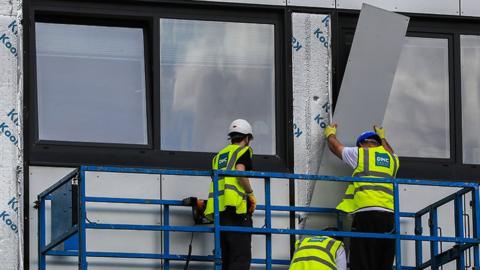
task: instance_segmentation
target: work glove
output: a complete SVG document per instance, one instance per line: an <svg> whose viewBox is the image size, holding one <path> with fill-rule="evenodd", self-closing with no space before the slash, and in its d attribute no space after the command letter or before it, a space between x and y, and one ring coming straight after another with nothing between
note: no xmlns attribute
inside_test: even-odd
<svg viewBox="0 0 480 270"><path fill-rule="evenodd" d="M247 208L247 213L251 214L255 211L256 207L256 199L252 191L251 193L247 193L247 204L248 210Z"/></svg>
<svg viewBox="0 0 480 270"><path fill-rule="evenodd" d="M337 125L335 124L331 124L329 125L325 128L324 133L325 138L327 138L332 135L336 135L336 131Z"/></svg>
<svg viewBox="0 0 480 270"><path fill-rule="evenodd" d="M381 139L385 139L385 131L383 127L381 127L374 125L374 130L376 133L380 138Z"/></svg>

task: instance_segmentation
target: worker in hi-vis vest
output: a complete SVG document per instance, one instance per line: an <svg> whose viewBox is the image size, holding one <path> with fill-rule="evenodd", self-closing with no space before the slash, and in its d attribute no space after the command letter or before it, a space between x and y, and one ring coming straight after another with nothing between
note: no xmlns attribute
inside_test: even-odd
<svg viewBox="0 0 480 270"><path fill-rule="evenodd" d="M383 128L374 126L374 131L366 131L359 136L356 143L356 147L345 147L336 137L337 124L331 124L324 130L330 150L339 158L354 169L352 177L379 178L395 178L399 167L399 159L385 138L385 132ZM348 186L343 199L336 209L353 214L352 232L390 233L394 233L394 208L393 185L388 183L353 182ZM350 270L379 270L392 269L395 251L395 240L389 239L352 238L350 246Z"/></svg>
<svg viewBox="0 0 480 270"><path fill-rule="evenodd" d="M219 184L218 188L219 194L218 198L220 215L220 224L223 226L235 226L252 227L252 215L256 206L256 200L248 178L244 177L224 177L219 179ZM247 171L252 170L252 160L253 152L249 144L253 138L252 126L245 120L241 119L237 119L230 124L228 135L231 143L223 149L213 158L212 165L213 170L228 170ZM222 270L246 270L250 269L251 257L251 233L227 232L221 232ZM205 216L213 221L214 206L213 193L213 181L210 187L209 194L205 212Z"/></svg>
<svg viewBox="0 0 480 270"><path fill-rule="evenodd" d="M311 237L307 237L302 240L297 240L295 244L295 252L290 265L289 270L347 270L347 265L346 256L343 242L334 238L326 236L315 236Z"/></svg>

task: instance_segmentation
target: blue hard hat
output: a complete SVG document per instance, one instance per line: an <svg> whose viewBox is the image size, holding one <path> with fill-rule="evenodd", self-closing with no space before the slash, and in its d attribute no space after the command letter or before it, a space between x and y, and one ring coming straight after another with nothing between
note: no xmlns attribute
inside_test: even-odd
<svg viewBox="0 0 480 270"><path fill-rule="evenodd" d="M360 143L367 139L372 139L376 140L379 144L381 144L381 140L380 138L375 132L371 131L366 131L362 133L361 133L359 137L357 139L356 143L357 147L360 147Z"/></svg>

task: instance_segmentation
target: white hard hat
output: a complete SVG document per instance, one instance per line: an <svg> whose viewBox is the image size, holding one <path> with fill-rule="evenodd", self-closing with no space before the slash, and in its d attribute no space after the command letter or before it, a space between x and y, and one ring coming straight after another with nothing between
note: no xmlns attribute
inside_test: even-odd
<svg viewBox="0 0 480 270"><path fill-rule="evenodd" d="M253 133L252 128L248 121L247 121L243 119L237 119L232 122L229 127L229 135L232 133L238 133L246 135L251 135L253 138Z"/></svg>

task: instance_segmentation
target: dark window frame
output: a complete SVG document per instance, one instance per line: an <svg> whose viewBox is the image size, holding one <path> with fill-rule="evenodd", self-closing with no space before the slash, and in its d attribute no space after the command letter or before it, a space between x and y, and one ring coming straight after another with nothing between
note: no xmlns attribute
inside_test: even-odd
<svg viewBox="0 0 480 270"><path fill-rule="evenodd" d="M30 29L27 41L31 52L26 59L28 69L27 73L29 84L25 84L31 93L28 100L28 107L30 112L28 137L29 161L31 165L68 166L76 166L85 164L100 165L111 165L210 170L213 153L160 150L160 75L160 41L159 28L160 18L237 22L270 24L274 25L275 67L275 105L276 155L254 155L255 170L290 171L292 135L286 132L291 124L289 102L291 102L290 93L284 68L287 62L286 51L287 45L285 31L284 10L277 7L253 9L250 5L213 4L182 2L184 5L169 3L146 3L141 1L133 7L133 3L113 4L107 2L83 3L68 1L57 1L44 0L31 2L29 15ZM38 140L36 77L35 32L35 22L61 23L127 27L142 27L144 32L145 79L147 103L148 145L142 145Z"/></svg>

